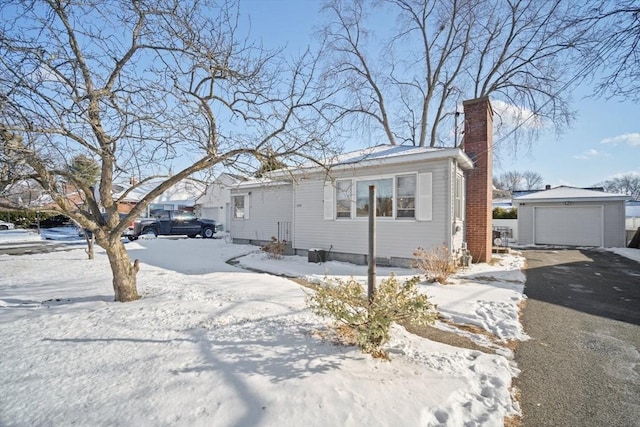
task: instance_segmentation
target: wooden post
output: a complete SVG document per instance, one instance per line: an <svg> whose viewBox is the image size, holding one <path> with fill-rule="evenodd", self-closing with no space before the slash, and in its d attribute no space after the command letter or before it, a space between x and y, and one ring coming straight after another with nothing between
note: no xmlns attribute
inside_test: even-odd
<svg viewBox="0 0 640 427"><path fill-rule="evenodd" d="M375 185L369 185L369 218L368 236L369 240L368 253L368 297L369 303L373 301L375 291L376 271L376 194L376 189Z"/></svg>

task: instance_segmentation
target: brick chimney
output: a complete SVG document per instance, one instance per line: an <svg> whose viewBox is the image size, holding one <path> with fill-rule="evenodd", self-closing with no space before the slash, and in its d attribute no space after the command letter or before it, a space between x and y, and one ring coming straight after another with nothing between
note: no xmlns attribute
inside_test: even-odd
<svg viewBox="0 0 640 427"><path fill-rule="evenodd" d="M474 262L487 262L491 260L492 248L492 177L493 111L488 97L464 101L463 105L465 117L464 150L473 162L475 168L467 173L466 182L466 234L467 246Z"/></svg>

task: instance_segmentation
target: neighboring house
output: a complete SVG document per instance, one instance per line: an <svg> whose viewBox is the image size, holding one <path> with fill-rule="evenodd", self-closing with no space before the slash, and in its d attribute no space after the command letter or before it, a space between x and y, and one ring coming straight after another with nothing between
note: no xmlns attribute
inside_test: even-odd
<svg viewBox="0 0 640 427"><path fill-rule="evenodd" d="M0 194L0 205L2 205L18 209L25 208L39 208L44 204L48 204L53 202L52 198L47 195L48 199L43 198L43 190L39 183L32 179L25 179L9 185L7 187L3 188Z"/></svg>
<svg viewBox="0 0 640 427"><path fill-rule="evenodd" d="M513 202L518 209L518 243L522 245L539 244L608 247L626 247L625 230L625 202L629 196L588 189L561 186L551 189L532 193L514 198Z"/></svg>
<svg viewBox="0 0 640 427"><path fill-rule="evenodd" d="M500 198L494 198L492 204L493 208L499 208L497 207L507 210L509 210L513 208L512 199L511 197L502 197Z"/></svg>
<svg viewBox="0 0 640 427"><path fill-rule="evenodd" d="M203 182L187 178L172 186L150 203L146 211L147 217L157 210L177 210L194 211L196 202L205 192L206 186ZM129 183L117 183L113 185L113 195L114 199L118 199L118 211L122 213L127 213L143 198L168 177L159 177L137 184L134 181Z"/></svg>
<svg viewBox="0 0 640 427"><path fill-rule="evenodd" d="M248 179L237 175L227 173L223 173L217 177L213 183L207 185L205 193L196 200L196 213L201 217L215 220L218 225L219 231L223 228L228 229L231 222L231 188Z"/></svg>
<svg viewBox="0 0 640 427"><path fill-rule="evenodd" d="M274 237L282 237L283 229L289 230L291 247L299 256L315 250L326 250L329 259L365 263L368 250L368 185L375 185L377 192L377 262L390 265L407 265L412 259L413 251L419 247L430 249L444 245L458 255L467 241L475 261L485 261L491 258L491 147L492 111L487 98L465 102L468 130L465 134L465 150L476 159L475 170L471 158L461 148L437 148L382 145L346 154L325 166L270 172L265 180L246 181L231 189L232 216L230 232L234 242L264 244Z"/></svg>

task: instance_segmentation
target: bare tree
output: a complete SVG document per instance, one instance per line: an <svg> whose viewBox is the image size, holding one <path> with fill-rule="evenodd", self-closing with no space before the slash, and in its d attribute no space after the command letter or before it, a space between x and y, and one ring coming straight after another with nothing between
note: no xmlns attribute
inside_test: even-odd
<svg viewBox="0 0 640 427"><path fill-rule="evenodd" d="M494 178L494 186L499 189L511 192L523 190L534 190L538 189L542 186L543 180L542 176L539 173L531 171L524 171L522 172L513 170L515 171L507 171Z"/></svg>
<svg viewBox="0 0 640 427"><path fill-rule="evenodd" d="M266 50L238 36L239 11L235 2L161 0L151 2L131 0L97 1L25 1L2 2L0 9L3 19L0 28L0 124L15 137L2 139L0 151L20 160L28 167L19 178L32 179L55 201L60 211L94 234L97 244L105 249L112 269L115 300L124 302L139 298L136 284L137 262L132 263L120 238L130 221L143 212L150 201L184 178L219 164L231 168L257 168L255 159L274 158L291 161L312 156L327 148L323 138L327 129L319 105L323 93L315 90L316 64L310 54L292 62L282 58L279 52ZM119 175L140 175L162 169L178 158L184 166L146 195L121 221L117 212L118 202L112 195L112 185ZM69 168L73 158L82 155L97 162L100 170L96 191ZM67 197L62 181L82 194L82 204Z"/></svg>
<svg viewBox="0 0 640 427"><path fill-rule="evenodd" d="M608 192L615 192L629 195L631 199L640 201L640 174L636 173L628 173L605 181L599 184L601 186Z"/></svg>
<svg viewBox="0 0 640 427"><path fill-rule="evenodd" d="M597 94L601 96L614 96L635 101L640 100L640 5L637 0L592 0L584 3L575 21L580 25L588 23L590 28L589 43L583 50L585 56L586 74L591 75L601 73L596 86Z"/></svg>
<svg viewBox="0 0 640 427"><path fill-rule="evenodd" d="M524 185L524 190L533 190L540 189L543 184L543 177L539 173L532 171L524 171L522 174Z"/></svg>
<svg viewBox="0 0 640 427"><path fill-rule="evenodd" d="M516 112L516 127L526 121L539 123L545 120L559 127L568 124L573 116L568 104L567 94L563 92L572 82L576 47L582 43L586 25L575 21L571 26L566 18L574 5L574 1L500 0L384 0L377 2L362 0L332 0L324 7L330 18L322 33L328 48L328 69L326 81L345 90L346 94L334 104L344 118L350 118L380 130L387 143L426 146L453 145L454 116L462 100L486 96L502 102ZM384 25L395 22L395 27Z"/></svg>
<svg viewBox="0 0 640 427"><path fill-rule="evenodd" d="M507 171L494 178L494 185L499 189L511 192L519 190L522 190L523 178L522 172L514 171Z"/></svg>

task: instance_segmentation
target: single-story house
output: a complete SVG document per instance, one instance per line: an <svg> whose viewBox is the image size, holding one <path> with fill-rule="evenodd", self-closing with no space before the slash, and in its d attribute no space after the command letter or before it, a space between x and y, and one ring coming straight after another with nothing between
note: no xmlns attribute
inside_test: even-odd
<svg viewBox="0 0 640 427"><path fill-rule="evenodd" d="M518 210L518 243L522 245L537 244L608 247L626 247L625 228L625 202L629 197L625 195L586 189L561 186L517 197L513 201Z"/></svg>
<svg viewBox="0 0 640 427"><path fill-rule="evenodd" d="M465 102L466 127L464 149L381 145L344 154L320 167L315 166L293 170L278 170L268 173L265 178L240 183L231 189L232 216L229 229L233 242L263 244L275 237L289 242L292 251L303 256L312 251L324 250L329 259L365 264L368 251L368 190L370 185L376 186L377 248L377 263L391 265L407 265L413 258L413 251L419 247L430 249L445 246L453 253L459 255L467 246L475 261L487 261L491 256L491 224L492 176L491 167L492 111L488 98Z"/></svg>
<svg viewBox="0 0 640 427"><path fill-rule="evenodd" d="M396 258L404 260L411 259L413 251L418 247L429 248L438 245L445 245L454 251L462 248L464 220L464 171L473 168L470 158L459 148L446 149L406 146L381 145L342 155L326 169L318 167L294 171L293 179L289 174L271 174L271 181L255 180L242 183L231 190L233 213L231 223L231 237L237 242L262 244L274 237L289 241L297 253L305 253L313 249L320 249L330 253L334 259L363 263L368 249L368 197L369 185L375 185L377 193L377 252L380 262L388 264L401 264ZM283 234L292 229L288 240Z"/></svg>

